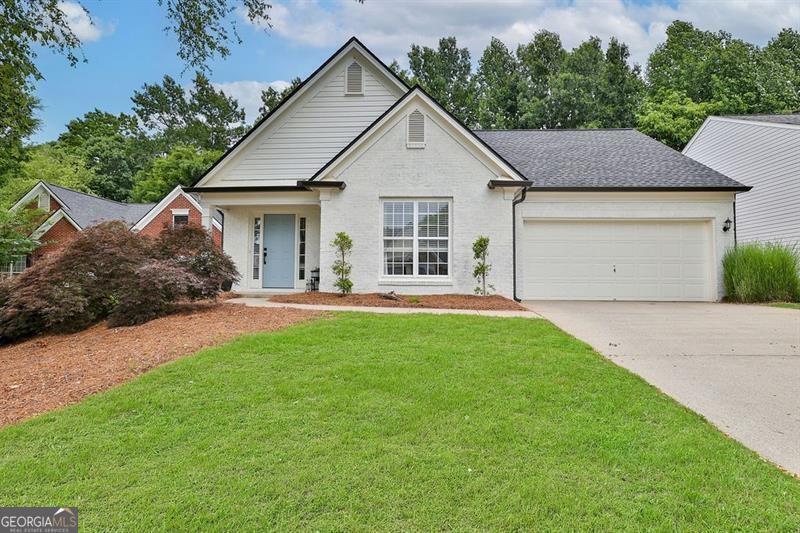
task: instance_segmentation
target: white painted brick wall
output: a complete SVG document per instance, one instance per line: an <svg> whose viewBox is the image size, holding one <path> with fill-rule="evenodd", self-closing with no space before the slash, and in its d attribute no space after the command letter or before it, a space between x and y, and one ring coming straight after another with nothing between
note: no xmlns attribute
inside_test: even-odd
<svg viewBox="0 0 800 533"><path fill-rule="evenodd" d="M347 232L354 241L352 278L355 292L393 291L408 294L443 293L473 293L476 283L472 275L474 264L471 247L474 240L482 234L490 238L490 261L493 266L489 279L498 294L512 297L512 199L506 199L502 190L488 190L487 183L498 176L443 128L428 114L426 118L427 142L425 149L406 149L405 117L400 118L353 163L335 178L347 183L345 191L322 193L320 262L321 268L321 291L334 291L331 269L334 258L330 243L338 231ZM381 198L448 198L452 200L451 277L446 283L431 284L422 277L410 283L398 283L382 276L381 238L383 216L381 206Z"/></svg>

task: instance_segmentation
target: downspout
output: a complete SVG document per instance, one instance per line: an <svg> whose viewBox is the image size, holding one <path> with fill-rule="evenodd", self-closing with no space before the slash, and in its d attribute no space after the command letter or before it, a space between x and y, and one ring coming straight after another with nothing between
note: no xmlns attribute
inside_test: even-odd
<svg viewBox="0 0 800 533"><path fill-rule="evenodd" d="M737 229L736 206L736 195L737 197L736 193L734 196L733 205L733 219L734 241L734 248L738 247Z"/></svg>
<svg viewBox="0 0 800 533"><path fill-rule="evenodd" d="M512 201L512 270L512 292L514 301L521 302L521 300L517 295L517 265L516 250L517 246L516 241L516 206L526 200L527 186L526 188L522 188L521 193L518 198Z"/></svg>

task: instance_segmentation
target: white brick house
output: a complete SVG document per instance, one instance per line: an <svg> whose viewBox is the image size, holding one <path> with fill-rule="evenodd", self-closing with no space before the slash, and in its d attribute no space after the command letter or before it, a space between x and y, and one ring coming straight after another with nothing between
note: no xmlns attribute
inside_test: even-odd
<svg viewBox="0 0 800 533"><path fill-rule="evenodd" d="M225 214L224 249L232 256L243 276L236 290L252 294L305 289L312 270L319 270L321 291L333 291L331 239L342 230L354 239L352 280L356 292L394 291L410 294L474 292L472 243L479 235L490 237L491 283L499 294L520 299L551 298L669 300L716 300L722 295L720 265L722 254L733 242L733 200L746 187L632 130L470 131L419 88L409 88L354 37L340 49L230 150L190 189L201 198L207 214L219 209Z"/></svg>

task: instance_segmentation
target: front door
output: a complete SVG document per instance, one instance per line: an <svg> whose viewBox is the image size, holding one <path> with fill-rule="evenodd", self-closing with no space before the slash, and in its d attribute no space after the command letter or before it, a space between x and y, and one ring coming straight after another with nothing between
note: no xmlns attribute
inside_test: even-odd
<svg viewBox="0 0 800 533"><path fill-rule="evenodd" d="M264 219L263 267L262 288L294 288L295 272L294 264L295 248L295 214L266 214Z"/></svg>

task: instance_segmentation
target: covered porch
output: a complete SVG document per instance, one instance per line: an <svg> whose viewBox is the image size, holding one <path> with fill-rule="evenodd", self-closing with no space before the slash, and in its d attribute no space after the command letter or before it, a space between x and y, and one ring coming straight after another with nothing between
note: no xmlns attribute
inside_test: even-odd
<svg viewBox="0 0 800 533"><path fill-rule="evenodd" d="M305 291L311 288L313 279L319 277L320 253L320 200L318 191L245 191L233 192L200 192L204 209L204 224L209 223L210 213L217 209L224 214L223 235L223 250L233 259L241 276L240 281L233 286L233 290L244 294L263 295Z"/></svg>

